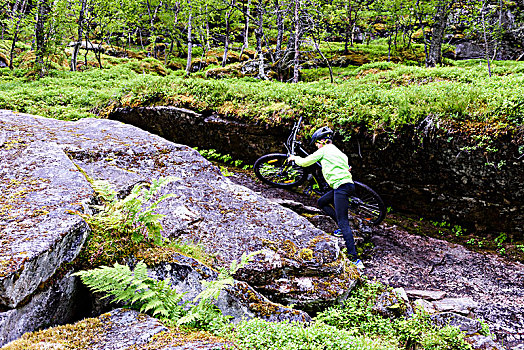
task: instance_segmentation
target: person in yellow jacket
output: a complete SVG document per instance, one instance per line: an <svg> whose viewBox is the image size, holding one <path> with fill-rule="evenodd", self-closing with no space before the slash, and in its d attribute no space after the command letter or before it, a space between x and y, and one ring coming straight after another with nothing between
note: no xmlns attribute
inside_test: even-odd
<svg viewBox="0 0 524 350"><path fill-rule="evenodd" d="M293 161L298 165L304 167L309 166L317 162L321 162L323 176L328 184L332 189L322 196L318 201L318 205L323 211L337 222L339 229L334 234L344 238L349 258L358 268L364 268L363 262L359 259L355 247L353 234L349 224L348 209L350 196L355 190L355 186L352 179L351 168L348 164L348 157L332 143L333 131L328 127L323 127L313 132L311 144L316 144L317 151L304 158L296 155L291 155L288 160Z"/></svg>

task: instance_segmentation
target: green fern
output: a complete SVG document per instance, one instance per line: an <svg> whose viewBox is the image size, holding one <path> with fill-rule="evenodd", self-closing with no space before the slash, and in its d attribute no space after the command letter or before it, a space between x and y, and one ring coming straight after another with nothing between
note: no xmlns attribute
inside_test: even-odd
<svg viewBox="0 0 524 350"><path fill-rule="evenodd" d="M233 275L241 268L248 264L254 256L260 253L260 250L249 254L243 253L239 263L237 260L233 260L229 269L221 268L217 279L212 281L202 281L203 290L193 299L194 305L185 316L179 319L177 323L179 325L188 325L197 328L202 328L206 329L206 326L210 324L211 320L219 315L220 311L211 301L218 299L218 298L222 290L228 286L234 283Z"/></svg>
<svg viewBox="0 0 524 350"><path fill-rule="evenodd" d="M184 305L181 301L183 294L178 293L170 287L169 281L165 280L158 281L147 276L147 267L143 262L139 262L133 271L127 266L116 263L113 267L104 266L93 270L76 272L75 275L80 277L83 283L87 285L93 292L98 292L106 294L106 297L112 296L115 302L125 302L130 304L129 306L142 312L158 317L166 319L178 319L185 314Z"/></svg>
<svg viewBox="0 0 524 350"><path fill-rule="evenodd" d="M165 215L154 213L159 203L174 195L166 194L150 204L156 193L163 187L169 183L177 179L173 177L167 177L154 180L149 184L142 183L134 186L130 194L123 199L118 200L116 192L111 187L107 181L93 181L92 184L94 190L105 204L96 208L100 211L95 215L87 215L81 214L84 219L88 222L93 230L118 233L121 235L130 236L134 243L139 243L145 239L149 239L159 246L163 242L161 232L163 230L159 220Z"/></svg>
<svg viewBox="0 0 524 350"><path fill-rule="evenodd" d="M147 276L147 266L140 261L132 272L128 266L115 263L113 267L103 266L99 268L75 273L92 291L106 294L105 297L112 296L115 302L127 302L133 308L150 315L174 322L178 325L187 325L191 327L209 330L225 322L227 318L222 315L220 310L212 302L217 299L224 288L234 283L233 274L248 263L254 255L259 253L258 251L248 255L244 253L238 263L235 259L229 269L222 268L216 281L202 281L203 290L193 300L193 306L186 312L184 307L187 303L181 303L183 295L172 289L168 280L156 280Z"/></svg>

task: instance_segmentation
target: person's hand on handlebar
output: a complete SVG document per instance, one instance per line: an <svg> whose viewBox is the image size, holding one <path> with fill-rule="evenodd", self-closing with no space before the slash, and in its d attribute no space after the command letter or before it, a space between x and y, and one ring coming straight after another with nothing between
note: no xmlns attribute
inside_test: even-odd
<svg viewBox="0 0 524 350"><path fill-rule="evenodd" d="M289 155L287 159L288 162L295 161L295 160L297 156L293 155Z"/></svg>

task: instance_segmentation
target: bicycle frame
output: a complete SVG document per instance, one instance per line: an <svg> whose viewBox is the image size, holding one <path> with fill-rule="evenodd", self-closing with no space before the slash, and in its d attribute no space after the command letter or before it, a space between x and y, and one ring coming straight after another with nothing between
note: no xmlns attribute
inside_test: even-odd
<svg viewBox="0 0 524 350"><path fill-rule="evenodd" d="M306 168L287 162L288 156L297 154L304 157L308 156L309 152L303 147L301 142L296 140L302 121L302 116L294 125L290 134L285 143L287 154L279 153L273 153L264 155L257 160L254 165L254 170L257 177L264 183L282 188L290 188L296 186L300 186L307 181L307 186L303 193L310 195L314 193L322 196L331 189L323 177L321 163L317 162ZM350 211L377 225L382 221L386 213L385 205L379 195L372 189L368 186L355 180L355 193L349 198L350 202Z"/></svg>

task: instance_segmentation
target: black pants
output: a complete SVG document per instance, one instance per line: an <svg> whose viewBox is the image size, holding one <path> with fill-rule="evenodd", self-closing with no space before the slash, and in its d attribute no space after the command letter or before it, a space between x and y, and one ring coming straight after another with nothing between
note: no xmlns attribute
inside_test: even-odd
<svg viewBox="0 0 524 350"><path fill-rule="evenodd" d="M336 221L343 236L347 248L348 254L351 258L355 259L357 258L357 254L354 242L352 231L349 225L348 209L349 203L349 196L355 191L355 187L353 183L347 183L341 185L336 189L330 191L323 195L318 201L318 206L328 215Z"/></svg>

